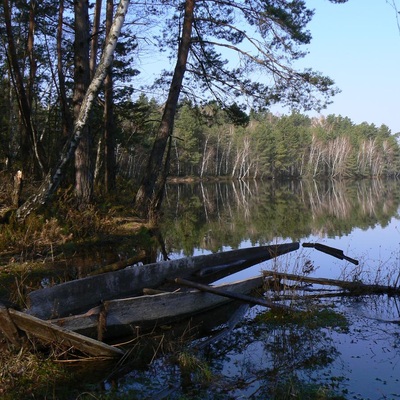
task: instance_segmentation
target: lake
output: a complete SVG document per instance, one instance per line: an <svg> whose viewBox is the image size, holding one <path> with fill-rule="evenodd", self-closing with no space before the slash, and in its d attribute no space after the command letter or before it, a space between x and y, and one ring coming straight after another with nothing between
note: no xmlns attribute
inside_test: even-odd
<svg viewBox="0 0 400 400"><path fill-rule="evenodd" d="M326 297L310 300L305 298L288 301L306 312L297 320L288 320L283 316L273 315L263 307L234 304L222 314L228 321L220 324L211 337L194 337L180 344L180 356L195 363L191 370L173 351L154 352L154 356L144 369L135 369L122 377L117 389L138 398L199 398L220 399L312 398L391 399L400 398L400 302L398 296L365 295ZM183 184L168 184L166 192L161 231L169 258L175 258L266 244L296 241L319 243L343 250L346 255L359 261L356 265L309 248L263 263L231 276L230 281L259 274L262 270L301 273L311 276L392 285L400 285L400 220L399 216L400 194L399 182L374 180L355 182L222 182ZM212 317L219 322L217 313Z"/></svg>

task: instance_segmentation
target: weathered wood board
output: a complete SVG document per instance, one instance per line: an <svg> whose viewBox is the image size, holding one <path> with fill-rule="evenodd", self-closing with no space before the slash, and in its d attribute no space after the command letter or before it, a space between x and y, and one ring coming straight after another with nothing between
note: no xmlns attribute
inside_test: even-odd
<svg viewBox="0 0 400 400"><path fill-rule="evenodd" d="M19 311L11 309L9 309L9 313L13 321L18 328L23 331L29 336L31 335L47 343L53 343L71 348L75 348L83 353L93 357L103 357L114 358L123 356L125 354L122 350L93 339L65 329L61 327Z"/></svg>
<svg viewBox="0 0 400 400"><path fill-rule="evenodd" d="M0 330L8 341L14 345L14 346L19 347L21 343L20 336L19 332L12 319L6 306L0 302Z"/></svg>

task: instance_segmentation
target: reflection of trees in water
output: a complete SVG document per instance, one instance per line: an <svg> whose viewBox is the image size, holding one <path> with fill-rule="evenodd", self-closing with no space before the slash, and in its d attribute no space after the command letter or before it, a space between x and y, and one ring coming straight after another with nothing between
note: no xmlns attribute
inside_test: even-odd
<svg viewBox="0 0 400 400"><path fill-rule="evenodd" d="M166 242L183 244L186 253L191 254L193 248L200 247L215 251L224 246L236 247L244 240L249 240L253 243L273 241L276 237L289 238L295 240L312 234L323 236L342 235L350 232L355 226L364 229L380 224L384 227L396 213L399 205L400 189L395 181L366 180L357 182L337 181L318 182L314 181L288 181L279 183L274 181L263 182L249 181L215 182L188 184L168 184L164 212L164 232L168 232Z"/></svg>
<svg viewBox="0 0 400 400"><path fill-rule="evenodd" d="M340 219L349 219L356 208L360 214L378 218L381 212L378 208L384 213L392 213L395 205L396 208L398 204L394 204L395 196L399 192L396 188L397 182L389 181L384 182L378 179L368 180L363 180L352 184L342 181L330 181L323 184L313 181L305 181L302 185L302 195L303 201L310 204L312 214L314 218L328 214Z"/></svg>
<svg viewBox="0 0 400 400"><path fill-rule="evenodd" d="M278 392L290 382L301 382L305 384L313 382L316 372L319 378L318 385L331 384L331 378L326 369L339 355L334 342L328 330L317 328L311 326L292 323L263 323L259 321L249 321L236 330L228 337L210 347L207 359L215 374L221 374L221 382L220 387L229 386L230 393L245 393L248 398L277 398Z"/></svg>

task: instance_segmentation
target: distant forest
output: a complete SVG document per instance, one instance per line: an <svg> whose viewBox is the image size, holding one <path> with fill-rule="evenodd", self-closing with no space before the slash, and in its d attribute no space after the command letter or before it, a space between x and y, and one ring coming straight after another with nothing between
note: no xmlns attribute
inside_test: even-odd
<svg viewBox="0 0 400 400"><path fill-rule="evenodd" d="M201 106L195 106L188 101L184 101L179 104L174 130L170 144L170 175L176 177L222 178L245 179L315 178L335 178L398 177L400 173L400 148L397 138L398 134L392 135L387 125L376 126L368 123L355 124L347 117L329 115L325 117L313 118L294 112L289 115L275 115L268 111L259 112L251 111L248 115L235 105L227 109L221 108L216 102ZM136 103L127 103L117 112L119 128L117 158L118 173L129 178L139 178L145 166L162 111L162 106L155 101L142 96Z"/></svg>

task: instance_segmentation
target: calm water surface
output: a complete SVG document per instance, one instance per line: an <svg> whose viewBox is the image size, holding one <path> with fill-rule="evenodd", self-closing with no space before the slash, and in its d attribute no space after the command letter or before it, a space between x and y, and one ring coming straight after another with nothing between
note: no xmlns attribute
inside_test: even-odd
<svg viewBox="0 0 400 400"><path fill-rule="evenodd" d="M398 182L365 181L354 183L287 182L282 184L246 182L237 183L177 184L168 186L165 204L162 232L170 258L175 258L272 243L296 241L305 242L317 242L341 249L347 255L360 261L357 266L311 249L303 249L274 261L269 261L243 271L228 279L235 280L255 275L266 269L300 273L306 263L313 265L312 276L356 280L371 283L394 284L400 280L400 221L399 217L400 189ZM122 385L124 391L135 390L139 397L180 398L185 392L194 398L279 398L279 393L298 395L299 387L334 393L348 399L400 399L400 301L398 297L381 296L337 297L319 300L317 305L327 305L347 317L349 325L346 329L333 326L313 329L284 323L271 326L256 322L266 311L260 307L241 306L233 314L230 324L236 326L218 339L205 344L201 341L191 343L190 348L207 366L218 382L209 387L197 383L193 376L188 381L174 363L169 364L167 356L155 360L145 372L134 371L126 376Z"/></svg>
<svg viewBox="0 0 400 400"><path fill-rule="evenodd" d="M364 181L355 183L327 182L320 184L313 182L290 182L277 185L270 183L240 183L180 185L172 185L168 187L163 232L170 258L209 253L237 248L242 248L265 244L295 241L320 243L341 249L348 255L361 263L357 267L314 250L304 249L296 257L310 259L316 267L316 275L333 278L348 277L374 283L377 278L388 283L396 279L400 264L400 222L399 217L400 195L400 182ZM291 255L292 262L300 262ZM248 270L243 273L247 275L254 271Z"/></svg>

